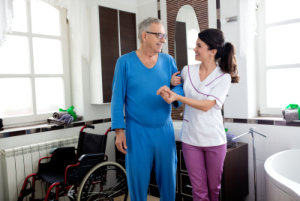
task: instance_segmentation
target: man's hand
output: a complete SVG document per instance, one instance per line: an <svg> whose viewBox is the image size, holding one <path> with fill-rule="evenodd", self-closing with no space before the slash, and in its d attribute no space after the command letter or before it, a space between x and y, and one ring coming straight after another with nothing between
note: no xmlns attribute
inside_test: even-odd
<svg viewBox="0 0 300 201"><path fill-rule="evenodd" d="M125 133L123 129L116 129L115 131L116 135L116 139L115 144L118 150L123 153L125 154L127 153L126 150L127 150L126 139Z"/></svg>

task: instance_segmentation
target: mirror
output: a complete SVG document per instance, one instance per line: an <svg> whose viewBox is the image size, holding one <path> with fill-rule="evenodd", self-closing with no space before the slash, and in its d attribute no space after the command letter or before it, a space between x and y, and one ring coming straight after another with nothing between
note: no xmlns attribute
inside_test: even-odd
<svg viewBox="0 0 300 201"><path fill-rule="evenodd" d="M194 50L196 41L200 30L198 22L194 8L190 5L183 5L179 10L177 14L176 20L175 39L174 45L175 49L175 59L177 63L178 69L178 70L182 70L182 69L185 65L189 65L194 64L200 62L195 60L195 55Z"/></svg>

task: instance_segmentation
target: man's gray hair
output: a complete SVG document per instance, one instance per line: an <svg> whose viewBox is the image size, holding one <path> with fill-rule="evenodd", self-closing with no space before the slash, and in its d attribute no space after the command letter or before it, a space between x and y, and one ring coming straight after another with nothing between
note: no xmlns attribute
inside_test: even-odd
<svg viewBox="0 0 300 201"><path fill-rule="evenodd" d="M138 37L141 42L142 31L143 32L148 31L150 30L148 30L151 24L154 23L161 24L161 20L156 18L150 17L144 20L140 23L138 29L139 27Z"/></svg>

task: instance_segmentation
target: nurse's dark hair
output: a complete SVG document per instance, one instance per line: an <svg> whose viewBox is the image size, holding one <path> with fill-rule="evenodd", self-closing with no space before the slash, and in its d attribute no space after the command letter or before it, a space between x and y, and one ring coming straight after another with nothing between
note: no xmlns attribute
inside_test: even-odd
<svg viewBox="0 0 300 201"><path fill-rule="evenodd" d="M201 40L208 45L210 51L216 48L217 52L215 56L215 60L219 65L223 72L228 73L231 75L231 82L234 83L238 83L240 78L238 74L237 65L235 55L235 49L232 43L228 42L225 42L223 33L222 31L218 29L214 29L210 28L202 31L198 34L199 39Z"/></svg>

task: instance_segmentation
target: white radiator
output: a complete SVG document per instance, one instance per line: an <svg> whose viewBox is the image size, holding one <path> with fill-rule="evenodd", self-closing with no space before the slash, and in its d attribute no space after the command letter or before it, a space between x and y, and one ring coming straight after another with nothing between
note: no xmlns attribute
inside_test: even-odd
<svg viewBox="0 0 300 201"><path fill-rule="evenodd" d="M4 194L5 201L16 201L26 176L32 173L36 173L37 171L38 160L42 157L48 156L51 149L57 147L73 146L77 146L78 137L74 137L70 138L66 138L35 144L12 148L10 149L0 150L0 154L3 173L4 178L3 179L3 183L5 187L5 196Z"/></svg>

